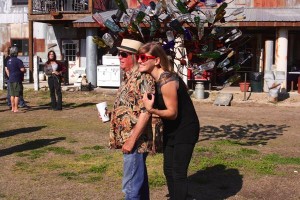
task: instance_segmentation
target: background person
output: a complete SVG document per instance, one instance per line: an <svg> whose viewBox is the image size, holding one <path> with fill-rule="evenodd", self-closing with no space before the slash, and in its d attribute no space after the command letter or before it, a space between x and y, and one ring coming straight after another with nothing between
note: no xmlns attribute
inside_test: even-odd
<svg viewBox="0 0 300 200"><path fill-rule="evenodd" d="M110 148L118 149L122 149L124 162L123 167L123 173L122 190L125 194L125 199L128 200L136 199L145 200L149 200L149 191L148 178L146 164L146 158L151 148L153 137L151 123L149 120L151 116L146 110L143 103L141 90L153 93L155 89L153 78L148 74L143 74L138 71L136 56L137 51L142 44L141 42L129 39L123 39L120 47L118 47L119 52L120 66L124 73L123 79L118 91L111 114L110 135L110 140L109 142Z"/></svg>
<svg viewBox="0 0 300 200"><path fill-rule="evenodd" d="M51 104L51 109L57 111L63 110L62 109L62 101L61 82L61 77L63 72L63 68L61 64L56 60L56 56L55 52L51 50L51 51L48 52L48 56L47 57L48 59L46 63L45 62L44 71L45 73L48 78L48 84L50 92Z"/></svg>
<svg viewBox="0 0 300 200"><path fill-rule="evenodd" d="M7 81L7 104L10 108L11 110L11 98L9 90L10 90L9 87L9 83L8 85L9 80L8 78L8 74L5 73L5 78ZM23 97L23 89L20 93L19 98L18 107L24 108L22 107L29 107L26 104L26 103ZM7 54L4 59L4 66L6 69L7 65L7 61L11 58L10 55L10 47L8 47L7 50ZM24 75L25 71L24 70L23 77L23 81L24 79Z"/></svg>
<svg viewBox="0 0 300 200"><path fill-rule="evenodd" d="M8 85L11 103L11 111L17 113L15 112L19 112L18 108L19 98L20 94L23 94L23 87L22 83L24 75L25 70L23 62L19 59L17 58L18 52L18 48L16 47L11 47L10 50L10 57L7 61L5 69L6 73L8 76Z"/></svg>
<svg viewBox="0 0 300 200"><path fill-rule="evenodd" d="M139 50L139 55L138 60L140 72L146 72L152 75L156 82L156 94L144 94L143 101L146 108L149 113L159 115L162 119L164 128L163 133L163 139L164 173L166 177L170 198L171 199L185 200L187 197L188 188L187 177L187 172L195 144L198 140L200 127L198 118L192 102L188 93L186 85L183 81L177 74L172 72L172 68L170 64L167 56L164 50L159 43L153 42L143 45ZM153 108L154 100L157 103L158 109Z"/></svg>

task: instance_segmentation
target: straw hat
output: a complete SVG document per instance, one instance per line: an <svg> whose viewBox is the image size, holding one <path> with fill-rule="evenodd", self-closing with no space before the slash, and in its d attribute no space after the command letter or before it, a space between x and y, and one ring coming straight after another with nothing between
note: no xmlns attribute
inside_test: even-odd
<svg viewBox="0 0 300 200"><path fill-rule="evenodd" d="M136 40L128 39L123 39L120 47L117 47L118 49L119 50L131 53L137 53L139 48L144 44Z"/></svg>

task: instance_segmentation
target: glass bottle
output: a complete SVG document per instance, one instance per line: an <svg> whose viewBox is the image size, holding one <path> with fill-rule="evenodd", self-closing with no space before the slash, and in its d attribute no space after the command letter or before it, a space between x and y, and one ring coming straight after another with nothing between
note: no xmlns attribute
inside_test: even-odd
<svg viewBox="0 0 300 200"><path fill-rule="evenodd" d="M215 59L219 58L221 54L220 53L220 52L213 51L209 51L207 52L203 52L199 54L196 54L197 57L202 58L211 58Z"/></svg>
<svg viewBox="0 0 300 200"><path fill-rule="evenodd" d="M140 24L143 20L146 15L147 14L142 11L139 11L136 16L135 21L136 24Z"/></svg>
<svg viewBox="0 0 300 200"><path fill-rule="evenodd" d="M100 27L101 28L105 28L104 21L103 17L98 13L96 13L92 15L92 18L97 22Z"/></svg>
<svg viewBox="0 0 300 200"><path fill-rule="evenodd" d="M216 10L216 12L215 10L216 15L225 10L225 8L229 5L225 2L223 2Z"/></svg>
<svg viewBox="0 0 300 200"><path fill-rule="evenodd" d="M241 79L241 75L236 73L237 74L235 74L231 76L225 81L223 85L225 86L223 87L229 86L235 82L236 82Z"/></svg>
<svg viewBox="0 0 300 200"><path fill-rule="evenodd" d="M171 21L169 25L171 25L169 26L177 32L181 34L184 34L184 30L180 22L176 19L175 19Z"/></svg>
<svg viewBox="0 0 300 200"><path fill-rule="evenodd" d="M175 40L173 32L174 31L168 30L166 33L167 38L168 42L173 41Z"/></svg>
<svg viewBox="0 0 300 200"><path fill-rule="evenodd" d="M235 28L231 30L220 36L218 39L221 40L225 38L230 35L236 34L238 31L239 30Z"/></svg>
<svg viewBox="0 0 300 200"><path fill-rule="evenodd" d="M226 72L227 72L231 71L236 70L236 71L240 69L241 67L239 63L235 64L234 65L229 67L230 68L227 68Z"/></svg>
<svg viewBox="0 0 300 200"><path fill-rule="evenodd" d="M240 7L242 8L238 8L231 13L231 15L235 16L244 12L244 7Z"/></svg>
<svg viewBox="0 0 300 200"><path fill-rule="evenodd" d="M103 40L103 39L97 36L93 36L92 41L96 44L98 44L96 45L100 48L106 48L107 46Z"/></svg>
<svg viewBox="0 0 300 200"><path fill-rule="evenodd" d="M215 61L211 61L200 65L199 68L201 71L206 70L207 71L213 69L215 65Z"/></svg>
<svg viewBox="0 0 300 200"><path fill-rule="evenodd" d="M241 36L242 36L242 33L239 29L239 31L225 40L225 43L227 43L235 40Z"/></svg>
<svg viewBox="0 0 300 200"><path fill-rule="evenodd" d="M205 3L206 6L209 7L213 7L217 5L216 0L206 0Z"/></svg>
<svg viewBox="0 0 300 200"><path fill-rule="evenodd" d="M107 19L104 24L105 26L113 32L117 32L115 33L120 32L121 32L121 29L112 21L108 19Z"/></svg>
<svg viewBox="0 0 300 200"><path fill-rule="evenodd" d="M179 0L177 0L176 6L181 13L184 14L189 13L188 9L187 9L185 4Z"/></svg>
<svg viewBox="0 0 300 200"><path fill-rule="evenodd" d="M128 15L128 13L127 13L125 5L122 0L115 0L115 1L117 5L120 10Z"/></svg>
<svg viewBox="0 0 300 200"><path fill-rule="evenodd" d="M106 45L110 47L111 49L113 47L114 41L113 37L108 33L105 33L102 37L102 38Z"/></svg>

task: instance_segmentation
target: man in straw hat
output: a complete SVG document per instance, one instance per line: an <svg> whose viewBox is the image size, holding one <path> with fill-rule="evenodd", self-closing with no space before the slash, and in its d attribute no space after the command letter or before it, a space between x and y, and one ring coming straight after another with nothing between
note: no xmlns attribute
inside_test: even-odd
<svg viewBox="0 0 300 200"><path fill-rule="evenodd" d="M125 194L125 199L140 199L145 200L149 199L149 191L147 171L145 162L149 151L151 151L153 143L153 138L150 119L151 115L146 111L142 99L143 92L149 92L154 93L155 89L154 80L149 74L143 74L138 71L137 52L142 43L138 41L130 39L123 39L121 44L118 48L118 54L120 62L120 66L124 73L124 76L120 87L117 94L111 115L110 136L109 144L112 149L122 149L124 161L123 172L122 190Z"/></svg>

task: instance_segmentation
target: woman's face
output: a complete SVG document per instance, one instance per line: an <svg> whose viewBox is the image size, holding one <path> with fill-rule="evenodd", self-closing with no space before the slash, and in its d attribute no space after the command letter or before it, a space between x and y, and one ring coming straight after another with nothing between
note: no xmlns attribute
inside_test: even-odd
<svg viewBox="0 0 300 200"><path fill-rule="evenodd" d="M54 56L55 58L54 53L55 52L50 52L48 56L49 58L49 60L54 60Z"/></svg>
<svg viewBox="0 0 300 200"><path fill-rule="evenodd" d="M156 62L156 57L146 53L144 54L139 54L138 57L139 71L141 72L145 72L150 73L153 69L157 63Z"/></svg>

